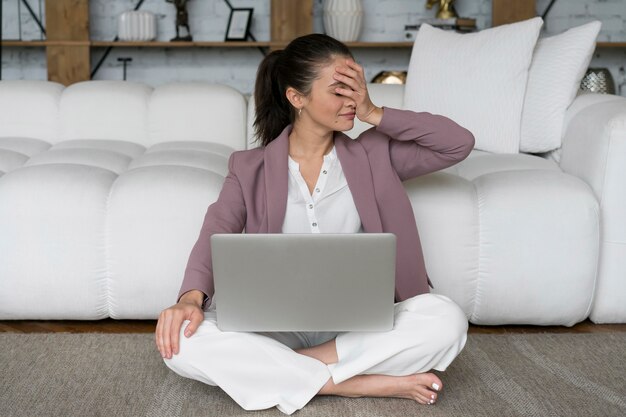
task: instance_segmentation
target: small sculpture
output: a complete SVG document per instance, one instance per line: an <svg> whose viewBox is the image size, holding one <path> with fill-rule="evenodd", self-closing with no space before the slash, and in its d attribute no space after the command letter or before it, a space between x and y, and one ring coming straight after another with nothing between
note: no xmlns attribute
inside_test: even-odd
<svg viewBox="0 0 626 417"><path fill-rule="evenodd" d="M192 38L188 22L188 13L186 7L188 0L166 0L166 2L175 4L176 10L176 37L171 39L171 41L192 41ZM179 34L179 27L184 27L187 31L187 36L181 37Z"/></svg>
<svg viewBox="0 0 626 417"><path fill-rule="evenodd" d="M435 3L439 3L439 9L436 15L436 18L441 19L447 19L459 17L453 5L454 0L427 0L426 5L426 9L431 9Z"/></svg>

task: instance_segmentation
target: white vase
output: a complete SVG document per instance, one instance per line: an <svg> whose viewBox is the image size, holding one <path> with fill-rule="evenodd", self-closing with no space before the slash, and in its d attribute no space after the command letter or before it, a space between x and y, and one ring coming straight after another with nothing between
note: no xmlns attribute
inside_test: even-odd
<svg viewBox="0 0 626 417"><path fill-rule="evenodd" d="M118 38L123 41L148 41L156 38L156 18L153 13L146 11L127 11L120 14L118 21Z"/></svg>
<svg viewBox="0 0 626 417"><path fill-rule="evenodd" d="M363 19L364 12L361 0L324 0L323 9L325 32L330 36L343 42L356 41L360 35Z"/></svg>

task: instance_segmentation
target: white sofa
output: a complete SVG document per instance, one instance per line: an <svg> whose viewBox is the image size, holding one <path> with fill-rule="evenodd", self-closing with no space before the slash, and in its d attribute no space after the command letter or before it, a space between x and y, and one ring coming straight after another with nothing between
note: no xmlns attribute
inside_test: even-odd
<svg viewBox="0 0 626 417"><path fill-rule="evenodd" d="M157 87L118 81L88 81L66 87L47 81L1 81L0 86L0 319L152 319L175 301L189 253L198 235L207 206L218 197L230 153L251 146L252 102L235 90L224 86L183 82ZM466 160L450 168L405 182L413 207L434 292L444 294L456 301L474 324L553 324L570 326L588 317L599 323L626 321L626 98L586 93L578 97L568 110L564 143L554 159L524 154L490 154L475 149ZM370 85L371 96L376 104L402 107L403 86ZM359 122L350 134L354 136L366 127Z"/></svg>

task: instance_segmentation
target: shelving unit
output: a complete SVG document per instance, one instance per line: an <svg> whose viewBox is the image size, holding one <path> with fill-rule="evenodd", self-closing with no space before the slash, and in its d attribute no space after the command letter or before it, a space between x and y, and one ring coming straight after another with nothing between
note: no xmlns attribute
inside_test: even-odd
<svg viewBox="0 0 626 417"><path fill-rule="evenodd" d="M270 50L283 49L293 38L313 32L313 0L271 0L270 28L271 27L270 41L252 42L225 42L215 41L173 42L153 41L149 42L99 41L89 39L89 0L49 0L45 2L47 41L2 41L2 47L21 47L46 48L48 75L48 79L66 85L91 79L91 49L98 48L264 48ZM492 20L494 25L498 25L526 19L535 15L535 0L492 0L493 6ZM349 48L395 49L412 48L413 42L347 42ZM626 48L626 42L597 42L596 48Z"/></svg>

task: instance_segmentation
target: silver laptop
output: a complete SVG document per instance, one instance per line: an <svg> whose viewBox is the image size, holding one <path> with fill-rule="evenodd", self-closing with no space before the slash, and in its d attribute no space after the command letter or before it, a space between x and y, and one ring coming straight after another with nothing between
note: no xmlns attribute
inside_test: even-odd
<svg viewBox="0 0 626 417"><path fill-rule="evenodd" d="M393 329L395 282L396 236L390 233L358 233L354 234L215 234L211 236L212 259L215 290L215 304L218 328L227 331L385 331Z"/></svg>

